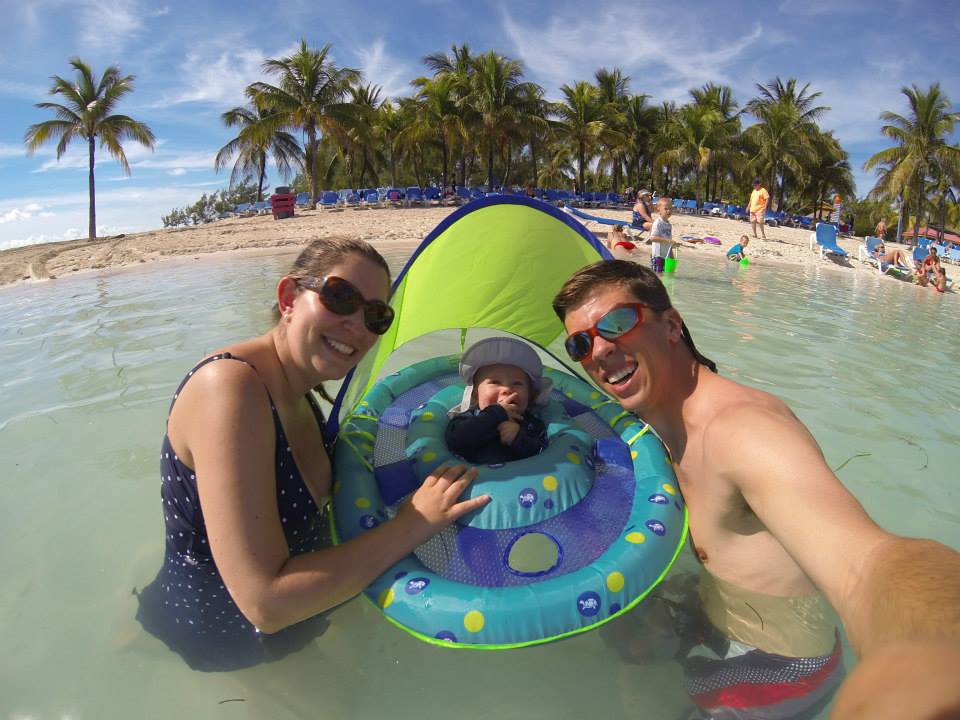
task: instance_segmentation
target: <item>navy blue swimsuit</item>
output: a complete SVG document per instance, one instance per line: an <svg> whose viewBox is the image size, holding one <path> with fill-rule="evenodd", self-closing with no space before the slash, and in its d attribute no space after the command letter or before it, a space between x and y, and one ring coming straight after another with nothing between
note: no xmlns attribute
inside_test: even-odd
<svg viewBox="0 0 960 720"><path fill-rule="evenodd" d="M164 563L156 579L139 593L140 606L137 616L145 628L183 656L190 666L199 670L232 670L279 658L300 648L322 632L327 624L320 615L271 635L262 635L242 614L227 591L211 555L194 472L178 458L165 433L161 454L161 493L166 535ZM329 534L324 512L317 505L303 481L286 438L277 410L268 392L276 435L275 476L277 504L290 556L319 549L329 545ZM207 363L223 359L244 362L254 369L253 365L228 353L208 357L192 369L179 387L170 408L192 375ZM307 395L321 430L324 422L322 413L312 396Z"/></svg>

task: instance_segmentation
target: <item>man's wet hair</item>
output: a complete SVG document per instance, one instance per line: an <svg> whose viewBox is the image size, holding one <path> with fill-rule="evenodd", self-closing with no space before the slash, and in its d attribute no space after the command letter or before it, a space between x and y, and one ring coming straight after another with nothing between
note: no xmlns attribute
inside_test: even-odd
<svg viewBox="0 0 960 720"><path fill-rule="evenodd" d="M565 320L566 315L573 309L583 304L600 289L609 286L619 286L624 288L639 301L645 303L658 315L673 307L666 289L657 274L648 268L633 262L622 260L604 260L589 265L579 270L567 280L554 299L552 305L555 312L561 321ZM715 363L701 354L696 348L686 325L682 321L681 326L682 338L696 360L712 371L717 372Z"/></svg>

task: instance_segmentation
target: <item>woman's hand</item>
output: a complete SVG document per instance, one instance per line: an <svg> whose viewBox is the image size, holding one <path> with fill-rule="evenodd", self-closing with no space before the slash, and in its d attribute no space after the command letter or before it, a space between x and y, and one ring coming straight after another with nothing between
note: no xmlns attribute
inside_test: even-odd
<svg viewBox="0 0 960 720"><path fill-rule="evenodd" d="M479 474L479 470L461 465L450 466L442 465L429 475L420 487L407 502L402 505L395 520L408 524L413 532L421 534L424 541L463 515L487 504L491 499L488 494L460 502L457 501L469 485Z"/></svg>

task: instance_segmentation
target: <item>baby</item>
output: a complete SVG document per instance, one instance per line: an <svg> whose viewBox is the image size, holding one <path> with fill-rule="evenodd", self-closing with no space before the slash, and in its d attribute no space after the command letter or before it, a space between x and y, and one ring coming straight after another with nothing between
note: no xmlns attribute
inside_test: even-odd
<svg viewBox="0 0 960 720"><path fill-rule="evenodd" d="M533 405L546 403L553 382L542 377L542 363L534 350L521 341L504 337L495 337L478 341L465 352L459 366L460 375L467 382L462 403L450 411L451 418L446 430L445 439L449 449L469 462L480 464L493 464L526 458L538 454L546 447L546 426L532 409Z"/></svg>

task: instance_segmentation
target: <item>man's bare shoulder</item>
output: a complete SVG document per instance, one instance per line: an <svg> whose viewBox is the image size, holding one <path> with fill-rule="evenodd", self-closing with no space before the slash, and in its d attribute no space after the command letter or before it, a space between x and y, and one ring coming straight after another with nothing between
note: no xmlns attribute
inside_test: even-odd
<svg viewBox="0 0 960 720"><path fill-rule="evenodd" d="M792 435L803 442L808 442L812 439L808 431L781 399L767 392L746 386L726 378L714 377L703 399L709 403L710 411L704 414L702 428L703 445L717 461L725 455L724 448L741 448L759 443L772 444ZM734 453L742 457L741 451Z"/></svg>

